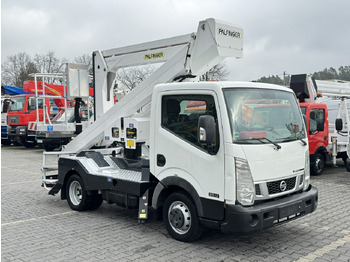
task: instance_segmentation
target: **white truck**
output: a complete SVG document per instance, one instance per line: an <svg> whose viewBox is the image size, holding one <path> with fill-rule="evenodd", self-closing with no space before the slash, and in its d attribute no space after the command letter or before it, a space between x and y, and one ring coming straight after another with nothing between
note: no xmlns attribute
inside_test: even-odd
<svg viewBox="0 0 350 262"><path fill-rule="evenodd" d="M139 56L146 61L160 59L166 62L157 71L106 112L99 115L96 107L98 118L59 153L58 174L49 175L56 168L45 164L45 157L53 153L44 153L43 184L50 189L49 194L54 195L61 191L61 199L67 199L69 206L76 211L99 208L103 200L126 207L139 209L138 218L140 222L147 221L149 208L153 209L156 218L163 218L168 233L174 238L181 241L194 241L200 237L204 227L210 227L232 232L248 232L260 230L312 213L317 208L318 192L310 183L308 146L302 115L295 96L291 89L273 85L245 82L186 82L201 75L224 58L230 56L242 57L242 29L214 19L208 19L200 23L196 34L94 53L95 105L99 104L98 92L102 101L111 100L108 84L121 64ZM276 108L269 113L251 114L256 105ZM168 83L175 81L184 80L180 83ZM168 56L168 47L173 54ZM283 117L274 117L283 113Z"/></svg>

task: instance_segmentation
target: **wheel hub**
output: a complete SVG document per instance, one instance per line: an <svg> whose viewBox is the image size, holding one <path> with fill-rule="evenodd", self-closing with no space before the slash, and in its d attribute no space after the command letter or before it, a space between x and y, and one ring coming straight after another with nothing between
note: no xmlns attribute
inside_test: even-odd
<svg viewBox="0 0 350 262"><path fill-rule="evenodd" d="M168 210L168 220L173 230L179 234L185 234L190 230L191 226L191 214L187 206L181 201L175 201L170 207Z"/></svg>
<svg viewBox="0 0 350 262"><path fill-rule="evenodd" d="M173 227L177 228L181 228L183 226L184 222L184 216L179 208L174 208L170 213L170 221Z"/></svg>

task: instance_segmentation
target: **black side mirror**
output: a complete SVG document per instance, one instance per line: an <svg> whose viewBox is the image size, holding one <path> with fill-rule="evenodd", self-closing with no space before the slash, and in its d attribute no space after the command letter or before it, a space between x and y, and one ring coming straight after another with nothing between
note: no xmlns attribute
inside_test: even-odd
<svg viewBox="0 0 350 262"><path fill-rule="evenodd" d="M335 121L335 127L337 131L341 131L343 128L343 123L341 118L337 118Z"/></svg>
<svg viewBox="0 0 350 262"><path fill-rule="evenodd" d="M214 117L210 115L204 115L199 117L198 126L198 142L202 144L211 145L214 143L215 137L215 126L216 126Z"/></svg>

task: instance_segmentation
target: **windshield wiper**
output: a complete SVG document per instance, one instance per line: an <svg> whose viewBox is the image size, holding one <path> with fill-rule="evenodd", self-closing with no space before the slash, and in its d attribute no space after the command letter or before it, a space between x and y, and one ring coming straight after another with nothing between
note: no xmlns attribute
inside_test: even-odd
<svg viewBox="0 0 350 262"><path fill-rule="evenodd" d="M261 137L263 138L255 138L243 139L245 140L249 140L247 141L251 140L255 140L260 141L260 142L265 144L263 140L266 140L271 143L275 146L277 150L281 149L281 146L277 143L265 137Z"/></svg>
<svg viewBox="0 0 350 262"><path fill-rule="evenodd" d="M295 138L289 137L284 139L281 141L285 142L298 140L302 142L304 147L305 146L307 145L307 142L301 138L293 137Z"/></svg>

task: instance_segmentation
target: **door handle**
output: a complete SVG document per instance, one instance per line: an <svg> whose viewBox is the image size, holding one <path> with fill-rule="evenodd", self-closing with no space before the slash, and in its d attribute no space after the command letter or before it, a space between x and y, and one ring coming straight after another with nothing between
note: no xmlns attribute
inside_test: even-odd
<svg viewBox="0 0 350 262"><path fill-rule="evenodd" d="M157 154L157 166L162 167L166 164L166 157L165 159L164 155L160 154Z"/></svg>

